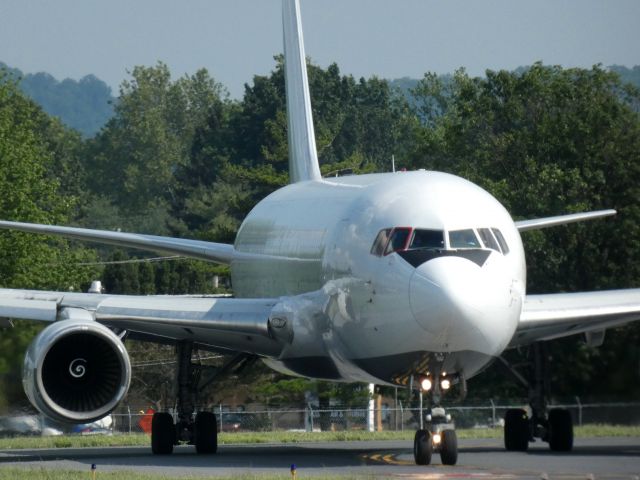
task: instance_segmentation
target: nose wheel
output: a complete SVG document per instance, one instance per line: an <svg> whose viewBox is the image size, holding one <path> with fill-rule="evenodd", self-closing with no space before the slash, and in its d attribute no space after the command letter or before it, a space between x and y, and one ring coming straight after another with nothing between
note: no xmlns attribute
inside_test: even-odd
<svg viewBox="0 0 640 480"><path fill-rule="evenodd" d="M458 454L457 435L450 415L446 414L444 408L438 407L434 407L426 416L426 428L417 430L414 439L414 458L417 465L429 465L432 459L432 455L436 453L440 455L442 465L453 465L457 464Z"/></svg>

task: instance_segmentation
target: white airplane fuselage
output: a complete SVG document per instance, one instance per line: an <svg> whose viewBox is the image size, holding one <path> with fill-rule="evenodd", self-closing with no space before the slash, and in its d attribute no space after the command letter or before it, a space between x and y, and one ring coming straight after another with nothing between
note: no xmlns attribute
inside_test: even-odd
<svg viewBox="0 0 640 480"><path fill-rule="evenodd" d="M279 189L260 202L244 220L234 246L238 255L231 264L233 288L237 297L254 298L282 297L280 308L289 316L293 329L293 340L277 358L265 359L270 366L286 373L329 379L394 384L405 384L412 375L426 375L436 370L460 374L469 378L505 349L515 333L525 294L526 270L521 238L509 214L493 196L474 184L456 176L436 172L418 171L343 177L295 183ZM382 230L395 228L413 235L413 229L443 232L444 245L437 249L414 249L407 246L384 254L372 252L373 243ZM448 233L471 229L479 239L479 229L500 230L509 253L483 245L454 246Z"/></svg>

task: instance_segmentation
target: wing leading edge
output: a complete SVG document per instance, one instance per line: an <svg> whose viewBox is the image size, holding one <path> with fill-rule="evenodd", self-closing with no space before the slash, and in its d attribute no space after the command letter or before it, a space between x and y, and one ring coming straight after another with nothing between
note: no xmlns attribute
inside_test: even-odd
<svg viewBox="0 0 640 480"><path fill-rule="evenodd" d="M640 320L640 289L628 289L594 292L568 293L536 295L527 295L518 327L510 345L512 347L523 345L542 340L549 340L581 333L588 333L622 325L633 321Z"/></svg>
<svg viewBox="0 0 640 480"><path fill-rule="evenodd" d="M516 227L520 232L545 228L577 222L588 220L601 218L617 214L616 210L609 209L607 210L603 210L571 214L549 217L535 219L516 221L515 223Z"/></svg>
<svg viewBox="0 0 640 480"><path fill-rule="evenodd" d="M274 332L271 317L274 307L278 304L278 299L244 299L220 297L166 296L135 296L0 289L0 318L25 319L52 322L76 319L90 322L95 321L120 331L125 331L170 341L191 340L198 344L220 349L244 352L261 355L277 355L283 346L281 332Z"/></svg>
<svg viewBox="0 0 640 480"><path fill-rule="evenodd" d="M183 255L189 257L228 265L234 257L234 249L233 245L194 240L130 233L59 226L6 221L0 221L0 229L11 229L26 232L62 236L78 240L88 241L156 252Z"/></svg>

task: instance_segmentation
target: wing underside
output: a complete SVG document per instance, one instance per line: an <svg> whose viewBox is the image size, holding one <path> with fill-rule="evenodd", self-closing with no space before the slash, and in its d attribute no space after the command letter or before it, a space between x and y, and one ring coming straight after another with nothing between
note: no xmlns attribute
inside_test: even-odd
<svg viewBox="0 0 640 480"><path fill-rule="evenodd" d="M628 289L596 292L529 295L526 298L518 327L510 345L512 347L528 344L536 341L547 340L583 333L602 331L608 328L619 326L633 321L640 320L640 289Z"/></svg>

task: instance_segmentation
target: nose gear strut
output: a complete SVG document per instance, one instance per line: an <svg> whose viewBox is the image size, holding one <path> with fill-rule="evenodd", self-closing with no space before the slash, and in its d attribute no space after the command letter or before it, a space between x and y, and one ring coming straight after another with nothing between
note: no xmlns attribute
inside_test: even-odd
<svg viewBox="0 0 640 480"><path fill-rule="evenodd" d="M424 390L419 390L420 400L420 413L421 417L419 422L420 428L416 432L414 438L414 458L417 465L427 465L431 463L433 453L439 453L443 465L456 465L458 456L457 435L455 429L455 425L451 417L440 404L443 393L441 382L446 378L449 383L452 377L459 384L462 396L466 394L466 382L462 374L445 377L440 375L440 370L436 369L434 376L424 385L428 385L426 390L429 406L425 415L422 409L422 395ZM415 385L412 378L411 386Z"/></svg>

